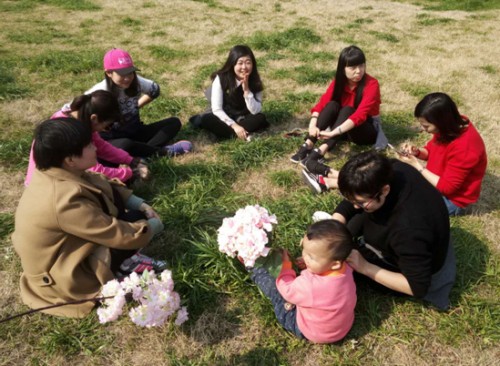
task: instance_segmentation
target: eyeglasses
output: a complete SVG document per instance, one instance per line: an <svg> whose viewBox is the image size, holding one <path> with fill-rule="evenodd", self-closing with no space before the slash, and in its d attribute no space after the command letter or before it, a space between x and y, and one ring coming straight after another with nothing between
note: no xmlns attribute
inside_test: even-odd
<svg viewBox="0 0 500 366"><path fill-rule="evenodd" d="M354 205L364 209L368 209L368 208L374 201L378 200L382 193L382 191L380 191L372 197L370 198L366 201L362 202L354 200L346 199L348 198L344 197L343 198L348 201Z"/></svg>

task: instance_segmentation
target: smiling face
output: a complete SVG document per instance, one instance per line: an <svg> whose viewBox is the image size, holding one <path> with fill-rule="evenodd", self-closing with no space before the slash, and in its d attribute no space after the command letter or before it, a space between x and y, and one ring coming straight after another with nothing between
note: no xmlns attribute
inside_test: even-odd
<svg viewBox="0 0 500 366"><path fill-rule="evenodd" d="M239 58L238 59L234 67L234 72L238 80L242 80L245 76L251 74L251 73L253 69L253 65L252 60L250 56L243 56Z"/></svg>
<svg viewBox="0 0 500 366"><path fill-rule="evenodd" d="M135 77L134 72L131 72L127 74L123 75L121 75L115 71L106 71L106 75L111 79L114 84L120 88L125 89L127 89L131 84Z"/></svg>
<svg viewBox="0 0 500 366"><path fill-rule="evenodd" d="M427 121L425 118L421 117L416 119L418 120L419 124L420 122L421 127L424 131L428 133L435 134L439 132L439 129L433 124Z"/></svg>
<svg viewBox="0 0 500 366"><path fill-rule="evenodd" d="M345 74L347 79L349 83L357 83L362 79L365 74L366 69L366 65L365 63L354 66L346 66L345 69Z"/></svg>

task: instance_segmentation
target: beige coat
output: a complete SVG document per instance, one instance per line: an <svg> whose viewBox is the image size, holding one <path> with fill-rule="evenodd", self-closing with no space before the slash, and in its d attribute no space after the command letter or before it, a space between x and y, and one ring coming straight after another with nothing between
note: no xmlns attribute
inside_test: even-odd
<svg viewBox="0 0 500 366"><path fill-rule="evenodd" d="M133 249L144 247L152 238L152 231L145 220L131 223L116 219L118 211L113 202L111 184L101 175L89 173L77 176L61 168L52 168L46 171L35 170L31 183L23 193L15 215L15 230L12 236L14 247L21 259L23 271L20 281L22 301L32 309L69 301L92 298L99 294L101 286L115 277L110 269L110 248ZM44 311L58 316L82 317L88 314L94 306L94 301L76 305L68 305ZM115 185L125 202L132 193L125 187ZM98 194L103 197L109 215L104 212Z"/></svg>

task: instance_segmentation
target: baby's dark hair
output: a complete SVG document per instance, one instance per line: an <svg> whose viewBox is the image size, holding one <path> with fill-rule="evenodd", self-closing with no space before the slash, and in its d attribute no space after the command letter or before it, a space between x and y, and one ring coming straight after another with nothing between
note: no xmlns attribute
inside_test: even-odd
<svg viewBox="0 0 500 366"><path fill-rule="evenodd" d="M324 220L314 223L308 227L306 234L308 240L320 241L325 245L330 254L328 259L334 261L336 260L341 261L345 261L354 247L352 235L344 224L336 220L331 219L329 220Z"/></svg>
<svg viewBox="0 0 500 366"><path fill-rule="evenodd" d="M33 150L34 158L36 166L39 170L46 170L53 167L62 167L65 158L73 156L81 156L84 148L91 143L92 136L92 132L90 124L71 118L57 118L44 121L35 130Z"/></svg>

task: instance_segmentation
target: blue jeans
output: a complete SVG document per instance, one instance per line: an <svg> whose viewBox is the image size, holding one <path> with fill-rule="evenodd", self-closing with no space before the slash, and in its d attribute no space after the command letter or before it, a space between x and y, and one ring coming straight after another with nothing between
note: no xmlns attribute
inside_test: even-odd
<svg viewBox="0 0 500 366"><path fill-rule="evenodd" d="M444 196L442 196L447 208L450 217L451 216L456 216L460 215L464 213L464 209L456 205L451 201Z"/></svg>
<svg viewBox="0 0 500 366"><path fill-rule="evenodd" d="M295 305L292 310L286 310L285 307L286 300L281 295L277 289L275 278L270 275L265 268L260 267L252 270L251 278L261 290L272 302L278 322L288 331L292 333L300 339L304 339L303 335L298 327L296 319L296 309Z"/></svg>

